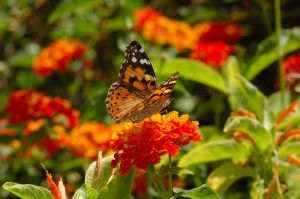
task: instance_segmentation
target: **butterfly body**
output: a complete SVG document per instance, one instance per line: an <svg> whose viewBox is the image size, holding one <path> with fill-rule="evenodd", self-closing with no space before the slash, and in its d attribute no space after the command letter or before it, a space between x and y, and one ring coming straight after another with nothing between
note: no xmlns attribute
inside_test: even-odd
<svg viewBox="0 0 300 199"><path fill-rule="evenodd" d="M120 80L111 85L106 101L107 110L117 124L118 123L127 121L138 122L156 113L159 113L162 109L170 104L171 100L169 97L174 88L179 75L178 71L172 75L162 84L158 88L156 85L156 79L154 71L150 62L144 50L137 41L132 41L128 46L125 53L125 60L120 69L119 78Z"/></svg>

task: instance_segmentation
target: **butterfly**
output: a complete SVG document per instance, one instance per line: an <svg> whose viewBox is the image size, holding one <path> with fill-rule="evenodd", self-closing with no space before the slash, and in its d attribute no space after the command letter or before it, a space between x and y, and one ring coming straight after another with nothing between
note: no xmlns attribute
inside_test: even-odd
<svg viewBox="0 0 300 199"><path fill-rule="evenodd" d="M116 123L127 122L125 121L139 122L146 118L147 118L156 113L160 113L161 110L169 105L171 101L170 96L174 88L176 81L179 77L179 73L177 71L172 75L163 83L158 88L156 85L156 77L151 63L147 55L141 45L136 41L131 41L127 47L125 53L125 59L119 71L119 80L111 85L109 89L106 101L106 105L108 112Z"/></svg>

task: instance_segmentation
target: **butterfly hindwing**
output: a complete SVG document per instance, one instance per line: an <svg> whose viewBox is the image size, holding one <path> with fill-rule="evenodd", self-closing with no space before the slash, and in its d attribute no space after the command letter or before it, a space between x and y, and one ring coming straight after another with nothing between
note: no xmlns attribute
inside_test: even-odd
<svg viewBox="0 0 300 199"><path fill-rule="evenodd" d="M125 60L120 69L119 77L121 82L124 84L126 84L130 87L134 88L139 91L146 94L149 93L156 88L156 79L154 71L152 67L152 65L147 55L142 47L138 42L134 41L130 42L126 49L125 54Z"/></svg>
<svg viewBox="0 0 300 199"><path fill-rule="evenodd" d="M151 100L164 100L168 99L174 88L177 80L179 77L179 73L177 72L170 76L168 80L167 80L163 83L155 90L149 95L148 99Z"/></svg>
<svg viewBox="0 0 300 199"><path fill-rule="evenodd" d="M128 87L122 84L122 83L118 81L111 85L110 89L109 89L106 101L106 105L108 112L112 117L114 121L118 122L122 117L129 110L137 104L143 101L139 96L134 93L136 92L130 92L130 89L126 88Z"/></svg>

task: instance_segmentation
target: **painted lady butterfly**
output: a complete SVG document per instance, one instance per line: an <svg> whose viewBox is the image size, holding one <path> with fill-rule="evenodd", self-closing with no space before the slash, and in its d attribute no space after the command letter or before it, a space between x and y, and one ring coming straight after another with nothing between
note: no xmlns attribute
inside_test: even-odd
<svg viewBox="0 0 300 199"><path fill-rule="evenodd" d="M156 113L159 113L161 110L169 105L171 101L170 96L176 83L176 81L179 77L179 73L177 72L170 76L168 80L167 80L157 88L156 85L156 79L155 74L149 59L141 45L136 41L131 41L127 47L125 54L125 60L121 66L119 74L119 78L120 80L111 85L110 89L108 91L106 102L106 106L109 113L117 124L118 123L127 121L138 122Z"/></svg>

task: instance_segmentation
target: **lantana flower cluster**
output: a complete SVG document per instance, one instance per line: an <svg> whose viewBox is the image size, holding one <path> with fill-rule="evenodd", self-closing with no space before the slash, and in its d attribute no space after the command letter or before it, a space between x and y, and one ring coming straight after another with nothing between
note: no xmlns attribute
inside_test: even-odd
<svg viewBox="0 0 300 199"><path fill-rule="evenodd" d="M69 136L70 142L70 146L73 152L76 156L89 158L90 159L96 159L99 149L103 152L108 152L110 148L110 145L111 137L114 126L108 126L108 127L98 122L94 121L89 121L79 125L72 129L72 130Z"/></svg>
<svg viewBox="0 0 300 199"><path fill-rule="evenodd" d="M84 157L90 159L95 159L99 150L103 151L104 153L109 152L110 148L109 146L114 126L106 126L96 121L89 121L80 124L80 112L72 107L70 102L59 97L52 98L34 90L19 90L11 93L8 99L8 103L4 110L8 115L8 120L3 120L0 125L5 127L9 124L26 124L23 133L26 136L40 132L41 128L45 126L48 120L53 121L51 128L48 128L47 134L32 145L26 153L28 156L37 147L44 150L47 157L51 157L60 149L65 148L69 148L73 154L79 157ZM16 130L5 128L5 131L0 131L0 136L16 136Z"/></svg>
<svg viewBox="0 0 300 199"><path fill-rule="evenodd" d="M139 169L146 170L150 164L155 164L159 162L161 156L168 153L172 156L176 156L179 152L180 147L188 144L192 141L198 141L202 140L201 134L197 132L198 128L198 121L190 121L187 115L178 116L178 112L171 112L170 114L164 115L157 114L139 123L126 123L118 128L113 134L111 144L112 149L117 151L114 155L114 159L111 166L115 167L120 161L120 174L127 174L133 166Z"/></svg>
<svg viewBox="0 0 300 199"><path fill-rule="evenodd" d="M67 70L71 62L77 59L83 59L85 54L88 50L88 46L79 40L71 39L61 39L52 43L48 46L42 49L42 50L33 61L32 68L35 72L42 76L48 76L57 71L64 72ZM91 67L91 60L83 60L83 67Z"/></svg>
<svg viewBox="0 0 300 199"><path fill-rule="evenodd" d="M156 11L152 7L147 7L136 10L134 14L136 21L135 29L142 34L145 39L153 41L159 44L167 44L171 45L176 48L180 52L188 49L192 49L197 39L196 31L195 33L192 28L188 23L181 21L171 19Z"/></svg>
<svg viewBox="0 0 300 199"><path fill-rule="evenodd" d="M136 10L135 15L136 23L135 28L144 38L155 42L159 44L168 44L173 46L180 52L187 50L192 50L190 57L193 59L201 61L210 65L215 68L218 68L225 63L229 55L236 51L236 47L232 44L236 42L245 35L245 31L239 24L232 22L202 22L192 26L185 22L168 18L168 17L150 7L147 7Z"/></svg>
<svg viewBox="0 0 300 199"><path fill-rule="evenodd" d="M285 76L286 81L289 86L292 86L298 82L299 82L300 74L300 54L294 54L296 55L292 55L286 58L283 63L284 64Z"/></svg>
<svg viewBox="0 0 300 199"><path fill-rule="evenodd" d="M43 118L52 118L55 116L64 116L67 120L67 126L71 128L75 126L79 123L79 116L80 114L78 110L72 108L70 102L59 97L52 98L41 93L33 90L26 89L24 90L19 90L12 92L8 99L8 103L4 110L8 115L10 123L23 123L37 120Z"/></svg>

